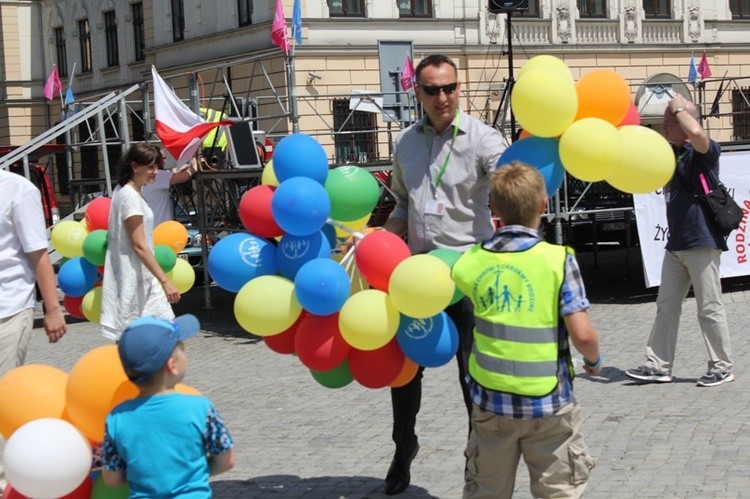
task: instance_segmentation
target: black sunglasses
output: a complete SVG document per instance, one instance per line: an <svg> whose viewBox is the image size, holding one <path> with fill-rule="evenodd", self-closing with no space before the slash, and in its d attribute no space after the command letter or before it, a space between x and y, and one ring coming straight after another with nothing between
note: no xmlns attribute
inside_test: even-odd
<svg viewBox="0 0 750 499"><path fill-rule="evenodd" d="M434 96L439 95L441 90L447 95L451 95L456 91L458 83L457 82L441 86L418 85L427 95Z"/></svg>

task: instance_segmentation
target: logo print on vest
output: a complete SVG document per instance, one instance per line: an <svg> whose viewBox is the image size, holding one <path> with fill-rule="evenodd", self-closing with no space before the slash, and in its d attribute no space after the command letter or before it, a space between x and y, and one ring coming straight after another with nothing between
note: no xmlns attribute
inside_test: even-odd
<svg viewBox="0 0 750 499"><path fill-rule="evenodd" d="M517 267L506 264L492 266L482 272L475 282L472 293L475 306L482 311L488 311L508 313L533 312L535 304L535 294L531 283L525 273Z"/></svg>

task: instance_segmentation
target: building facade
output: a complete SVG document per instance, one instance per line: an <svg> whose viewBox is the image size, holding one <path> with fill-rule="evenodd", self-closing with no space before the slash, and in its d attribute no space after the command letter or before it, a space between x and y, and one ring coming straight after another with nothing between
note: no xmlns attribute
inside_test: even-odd
<svg viewBox="0 0 750 499"><path fill-rule="evenodd" d="M22 144L61 120L62 100L45 101L41 88L55 64L65 92L71 79L76 101L91 102L111 91L143 83L143 94L129 104L130 111L145 121L129 131L134 138L148 138L153 125L148 118L150 68L153 64L181 98L231 113L237 102L253 102L259 126L277 138L294 130L316 135L326 148L333 163L388 161L391 136L415 116L416 106L410 93L401 93L397 81L407 55L417 62L423 54L444 53L456 60L464 90L462 109L492 122L504 121L503 91L526 60L538 54L556 55L568 64L575 79L594 69L612 69L630 82L637 105L643 106L645 123L660 121L658 107L645 108L663 86L690 93L708 115L721 86L717 113L706 121L713 138L722 141L750 141L747 82L750 77L750 0L529 0L527 9L492 14L485 0L301 0L302 45L295 45L289 59L270 40L276 0L19 0L0 2L2 45L0 96L0 143ZM692 54L698 62L705 52L713 76L700 86L686 85ZM294 0L280 0L290 26Z"/></svg>

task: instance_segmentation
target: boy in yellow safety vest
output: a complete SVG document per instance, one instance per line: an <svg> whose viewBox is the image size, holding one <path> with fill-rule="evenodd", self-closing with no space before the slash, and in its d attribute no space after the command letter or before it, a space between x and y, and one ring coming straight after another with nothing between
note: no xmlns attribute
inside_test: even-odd
<svg viewBox="0 0 750 499"><path fill-rule="evenodd" d="M582 495L594 463L580 432L582 421L580 408L572 393L573 368L568 337L583 356L586 374L599 375L602 364L598 335L590 323L587 311L589 306L577 261L570 249L545 242L537 230L548 201L543 177L534 167L515 161L499 167L492 175L491 208L504 224L489 239L471 248L454 264L452 272L456 285L473 301L475 317L474 342L468 365L469 381L473 404L470 436L465 454L467 459L464 498L505 498L512 497L519 458L522 454L530 474L531 496L536 497L578 497Z"/></svg>

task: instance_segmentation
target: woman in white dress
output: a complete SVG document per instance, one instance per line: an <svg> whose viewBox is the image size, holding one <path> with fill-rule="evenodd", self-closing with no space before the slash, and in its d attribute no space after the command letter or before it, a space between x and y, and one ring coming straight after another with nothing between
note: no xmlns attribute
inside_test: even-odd
<svg viewBox="0 0 750 499"><path fill-rule="evenodd" d="M118 341L125 327L138 318L148 315L170 319L175 318L170 304L179 302L180 294L156 260L153 251L153 237L154 221L153 212L141 194L142 187L147 183L153 183L163 161L160 148L144 143L137 143L132 146L121 159L117 167L117 185L113 193L108 226L108 246L104 269L100 325L103 337Z"/></svg>

